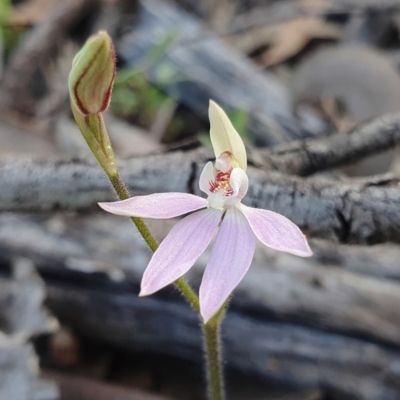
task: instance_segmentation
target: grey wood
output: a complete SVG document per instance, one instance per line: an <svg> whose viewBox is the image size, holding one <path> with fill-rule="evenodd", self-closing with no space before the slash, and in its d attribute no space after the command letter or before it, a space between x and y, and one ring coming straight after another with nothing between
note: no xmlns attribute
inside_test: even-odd
<svg viewBox="0 0 400 400"><path fill-rule="evenodd" d="M223 327L224 357L226 364L247 374L254 374L288 385L318 388L335 399L396 400L399 395L397 367L400 361L400 349L394 349L366 341L280 322L259 321L239 313L230 312L224 321ZM141 299L137 297L137 293L117 286L107 292L99 283L74 286L53 279L48 281L49 291L49 306L63 321L71 326L79 333L133 352L149 351L195 361L201 360L201 344L199 322L186 304L168 299L161 300L156 297Z"/></svg>
<svg viewBox="0 0 400 400"><path fill-rule="evenodd" d="M56 321L42 306L45 294L44 284L32 267L32 263L26 259L22 259L17 253L9 260L6 267L2 264L0 280L0 400L59 400L59 394L57 386L50 381L41 379L34 348L30 340L33 335L53 332L57 325ZM10 265L13 272L11 276L9 275Z"/></svg>
<svg viewBox="0 0 400 400"><path fill-rule="evenodd" d="M334 180L324 177L301 178L276 172L267 172L250 167L248 171L250 182L250 188L244 202L250 205L278 212L288 217L301 227L309 235L346 243L376 243L388 241L400 242L400 216L398 212L400 201L399 180L391 175L384 175L361 179ZM2 184L0 195L0 211L29 211L67 209L86 209L96 206L97 202L115 199L109 184L99 166L94 162L74 160L70 161L36 161L19 159L0 161L0 180ZM198 180L203 167L210 153L199 150L190 152L175 152L128 160L119 162L122 176L134 195L158 192L186 192L200 194L198 187Z"/></svg>
<svg viewBox="0 0 400 400"><path fill-rule="evenodd" d="M224 44L216 35L204 29L200 21L177 6L157 0L147 0L142 2L137 21L132 32L126 34L117 47L118 53L127 64L135 68L168 36L175 35L175 40L166 53L150 66L146 73L150 81L201 115L206 116L210 97L230 110L241 109L247 111L250 119L250 131L263 145L283 143L293 138L302 137L302 133L297 125L292 113L292 107L290 95L284 86L268 72L261 71L250 61Z"/></svg>
<svg viewBox="0 0 400 400"><path fill-rule="evenodd" d="M232 303L232 309L237 312L256 315L260 321L268 321L270 318L351 336L363 337L372 342L383 343L400 348L400 311L397 305L400 301L400 250L398 246L385 244L368 247L337 245L319 240L310 242L316 256L308 260L259 248L250 271L236 291ZM47 280L57 279L62 283L68 276L92 279L103 276L99 281L109 281L109 285L121 285L122 290L131 284L136 294L143 272L150 258L150 254L145 244L136 233L129 219L123 217L91 215L67 216L59 215L47 217L41 216L3 214L0 218L0 251L2 263L8 263L17 255L32 259ZM205 254L187 276L191 283L198 287L207 259ZM164 222L153 226L160 240L169 230L171 225ZM167 298L179 298L178 293L169 291Z"/></svg>

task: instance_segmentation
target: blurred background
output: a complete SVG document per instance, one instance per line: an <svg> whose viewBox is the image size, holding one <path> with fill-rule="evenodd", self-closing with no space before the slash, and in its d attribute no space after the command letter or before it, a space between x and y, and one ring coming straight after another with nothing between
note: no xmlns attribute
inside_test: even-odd
<svg viewBox="0 0 400 400"><path fill-rule="evenodd" d="M104 214L96 207L97 202L116 198L89 151L70 114L67 80L73 57L90 34L105 28L113 38L119 62L111 106L105 118L123 176L134 195L166 191L199 192L196 183L203 164L212 157L208 133L208 100L213 99L223 106L248 147L251 184L247 204L280 212L295 221L309 237L315 256L308 260L259 248L250 271L237 290L223 328L224 356L229 400L400 400L400 187L399 183L400 103L400 0L15 0L0 0L0 400L205 400L199 321L172 286L149 298L137 298L140 279L151 255L128 219ZM157 238L161 241L176 221L150 221ZM186 278L197 288L207 259L206 253Z"/></svg>

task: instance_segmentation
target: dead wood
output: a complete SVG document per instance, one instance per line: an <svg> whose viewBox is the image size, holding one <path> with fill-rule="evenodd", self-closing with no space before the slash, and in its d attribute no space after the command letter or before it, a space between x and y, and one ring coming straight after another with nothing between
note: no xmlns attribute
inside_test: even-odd
<svg viewBox="0 0 400 400"><path fill-rule="evenodd" d="M50 372L48 372L44 375L58 384L63 400L144 400L172 400L163 396L153 395L147 394L143 392L126 388L108 383L101 382L86 378L65 374Z"/></svg>
<svg viewBox="0 0 400 400"><path fill-rule="evenodd" d="M345 9L363 10L367 11L371 9L374 10L386 9L388 10L399 9L400 5L399 0L338 0L337 2L333 2L334 5L336 3Z"/></svg>
<svg viewBox="0 0 400 400"><path fill-rule="evenodd" d="M150 0L141 3L137 21L133 30L123 37L121 43L117 44L117 50L123 60L130 66L134 68L171 35L175 38L173 44L166 50L164 55L151 64L145 74L150 81L199 114L206 116L210 97L229 110L242 109L248 112L250 123L250 130L260 143L267 144L284 143L294 137L302 137L301 132L293 117L291 101L287 90L270 73L261 71L245 57L225 46L216 35L204 30L200 21L177 6L157 0Z"/></svg>
<svg viewBox="0 0 400 400"><path fill-rule="evenodd" d="M227 364L243 372L256 374L288 384L318 388L335 399L396 399L400 387L397 366L400 362L400 311L397 306L400 300L400 249L395 245L347 246L318 241L311 243L316 256L307 260L279 253L259 249L249 273L236 291L224 330ZM199 361L201 352L198 322L174 290L168 288L156 297L137 299L140 278L150 256L147 247L135 232L130 220L121 217L92 215L67 216L63 215L39 216L4 214L0 216L0 271L18 257L30 259L39 269L48 286L48 305L61 320L82 335L135 352L149 351ZM187 278L197 288L207 257L203 256ZM158 229L158 238L162 238L168 228L163 221L162 232Z"/></svg>
<svg viewBox="0 0 400 400"><path fill-rule="evenodd" d="M337 15L345 16L350 19L354 17L366 18L384 14L387 15L392 15L400 9L400 4L398 0L340 0L318 1L281 0L278 2L266 3L260 2L247 10L240 10L226 29L219 29L216 27L217 32L223 37L237 34L246 33L250 30L259 27L269 27L276 25L284 24L291 20L301 17L319 17L322 19L327 19L332 16ZM364 31L364 38L366 34Z"/></svg>
<svg viewBox="0 0 400 400"><path fill-rule="evenodd" d="M363 337L373 342L386 343L400 348L400 311L397 305L400 301L400 251L398 246L385 244L369 247L336 245L326 242L317 241L311 243L316 256L310 259L303 259L281 253L259 249L248 274L237 290L232 303L232 310L256 315L262 322L271 318L338 333L342 335ZM49 282L53 279L63 282L76 276L80 279L98 279L102 276L124 288L127 283L137 289L143 272L150 258L150 254L144 242L135 232L129 219L115 216L39 216L4 214L0 218L0 259L2 265L6 265L17 256L30 258ZM207 259L204 255L188 275L189 281L198 287ZM168 231L171 225L165 222L156 225L159 240ZM167 290L168 298L177 298L177 293Z"/></svg>
<svg viewBox="0 0 400 400"><path fill-rule="evenodd" d="M59 400L58 388L50 381L40 380L38 376L37 364L37 360L33 346L29 343L24 344L9 338L0 334L0 400Z"/></svg>
<svg viewBox="0 0 400 400"><path fill-rule="evenodd" d="M317 388L334 399L396 399L400 389L398 367L400 360L400 317L398 308L400 283L389 276L399 274L399 250L396 246L383 245L370 248L366 254L363 248L314 243L315 259L305 260L270 252L259 252L248 275L234 296L231 309L224 323L225 359L231 367L249 374L255 374L287 384ZM39 268L48 286L48 305L57 316L79 334L134 352L149 351L195 361L201 360L201 341L197 318L170 287L155 297L137 298L139 280L150 254L126 219L109 216L104 218L84 216L66 218L61 216L41 217L4 215L0 218L1 270L16 254L30 257ZM197 286L206 257L202 257L197 267L189 276L189 280ZM381 276L381 269L393 272L385 276ZM391 252L390 262L386 260L387 252Z"/></svg>
<svg viewBox="0 0 400 400"><path fill-rule="evenodd" d="M15 255L8 263L13 271L13 275L9 276L10 267L2 268L0 280L0 400L55 400L59 399L57 387L53 383L41 379L34 349L32 345L28 340L34 335L52 332L57 326L56 322L43 308L42 304L45 294L44 284L34 271L30 261Z"/></svg>
<svg viewBox="0 0 400 400"><path fill-rule="evenodd" d="M337 395L330 398L344 399L396 399L398 395L398 379L396 366L400 360L400 354L398 349L389 348L359 339L351 338L279 322L260 321L242 314L230 312L224 321L223 333L226 363L232 367L248 373L279 381L283 384L321 388L324 393ZM107 290L97 283L74 286L54 281L48 281L49 291L49 306L63 321L73 327L79 334L94 338L130 351L139 352L148 351L170 355L189 360L197 361L201 359L201 341L198 319L185 304L169 299L160 300L156 297L140 299L135 292L117 285Z"/></svg>
<svg viewBox="0 0 400 400"><path fill-rule="evenodd" d="M399 180L389 175L384 175L361 179L350 179L337 181L321 177L303 178L285 175L277 172L267 172L254 168L249 168L250 188L245 200L249 205L272 210L281 213L291 219L311 236L326 238L345 243L376 243L388 241L400 242L400 217L398 211L400 199ZM85 209L95 206L97 202L111 200L115 198L107 180L99 166L93 162L83 161L58 161L54 162L46 161L9 160L0 162L0 178L2 185L0 196L0 211L31 211L65 209ZM189 152L175 152L128 160L120 162L121 173L134 195L148 193L172 191L200 194L197 184L202 168L210 153L201 149Z"/></svg>
<svg viewBox="0 0 400 400"><path fill-rule="evenodd" d="M57 326L56 322L43 307L43 303L45 298L45 287L43 282L37 275L30 260L19 257L15 254L14 258L9 260L9 265L13 266L13 277L9 278L3 276L0 279L0 327L1 331L8 335L15 336L22 340L27 340L36 335L53 331Z"/></svg>
<svg viewBox="0 0 400 400"><path fill-rule="evenodd" d="M259 150L253 153L255 158L254 163L262 167L296 175L305 176L317 172L355 162L367 157L392 148L400 143L400 114L388 114L363 123L347 133L340 133L327 137L294 142L271 149Z"/></svg>

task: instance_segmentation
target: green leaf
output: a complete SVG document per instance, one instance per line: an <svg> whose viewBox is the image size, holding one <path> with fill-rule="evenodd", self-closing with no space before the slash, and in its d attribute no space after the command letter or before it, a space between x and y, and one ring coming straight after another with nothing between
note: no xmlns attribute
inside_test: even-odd
<svg viewBox="0 0 400 400"><path fill-rule="evenodd" d="M5 24L9 22L9 20L11 13L11 0L0 0L0 26Z"/></svg>

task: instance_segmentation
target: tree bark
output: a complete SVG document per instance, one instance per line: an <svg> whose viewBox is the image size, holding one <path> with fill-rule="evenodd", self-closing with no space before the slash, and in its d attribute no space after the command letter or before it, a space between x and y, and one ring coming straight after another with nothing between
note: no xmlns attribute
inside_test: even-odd
<svg viewBox="0 0 400 400"><path fill-rule="evenodd" d="M256 162L259 166L291 174L303 176L359 161L364 158L392 148L400 144L400 115L396 113L382 116L363 123L347 133L338 133L328 137L298 141L272 149L259 150L255 152Z"/></svg>
<svg viewBox="0 0 400 400"><path fill-rule="evenodd" d="M289 385L312 387L320 389L322 393L333 399L394 400L398 398L399 379L396 367L400 360L399 348L394 349L365 340L298 326L290 323L272 321L230 311L223 324L224 358L229 366L248 374L254 374ZM78 333L133 352L149 351L195 361L201 360L201 343L199 322L187 305L169 298L161 300L157 297L142 299L128 286L112 285L101 286L98 281L77 286L58 280L54 277L47 280L49 291L49 306L63 322L73 327Z"/></svg>
<svg viewBox="0 0 400 400"><path fill-rule="evenodd" d="M400 204L400 193L399 180L390 175L377 176L368 178L335 180L324 177L301 178L274 172L267 172L250 167L248 171L250 182L250 188L244 202L249 205L278 212L288 217L298 225L311 237L325 238L343 243L357 243L370 244L390 241L400 242L400 215L398 211ZM19 211L84 210L95 206L98 201L109 201L115 199L109 184L97 163L84 161L41 161L11 160L0 162L0 179L2 183L2 189L0 193L0 211ZM134 159L120 162L121 173L133 195L171 191L201 194L198 188L198 180L209 153L199 150L190 152L175 152Z"/></svg>
<svg viewBox="0 0 400 400"><path fill-rule="evenodd" d="M400 303L400 250L398 246L386 244L368 247L337 245L322 241L312 241L311 245L315 255L312 259L304 259L260 248L257 252L250 271L238 288L232 302L232 309L236 312L256 316L259 321L277 320L319 330L324 330L348 337L357 337L375 343L384 343L400 349L400 311L396 305ZM68 216L21 216L4 214L0 218L0 252L2 265L7 264L17 256L31 259L49 283L54 280L62 284L75 279L99 281L99 292L108 287L137 292L142 274L150 258L146 245L135 233L131 222L124 217L90 215ZM207 257L203 256L186 277L198 288ZM159 240L165 235L171 225L164 222L154 225ZM167 298L179 299L178 293L167 290L161 297L168 293Z"/></svg>

